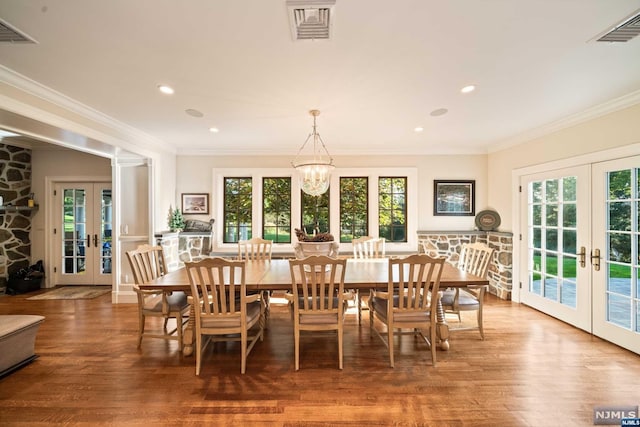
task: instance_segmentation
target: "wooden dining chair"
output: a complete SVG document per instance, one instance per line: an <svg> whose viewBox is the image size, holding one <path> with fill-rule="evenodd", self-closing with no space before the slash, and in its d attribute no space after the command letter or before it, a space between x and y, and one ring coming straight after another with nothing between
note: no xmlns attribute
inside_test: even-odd
<svg viewBox="0 0 640 427"><path fill-rule="evenodd" d="M272 249L273 241L264 239L257 237L247 240L240 240L238 243L238 259L250 261L257 260L271 260L272 254Z"/></svg>
<svg viewBox="0 0 640 427"><path fill-rule="evenodd" d="M444 290L441 300L442 306L446 313L455 313L458 317L458 321L462 322L461 312L466 311L477 311L477 316L476 326L470 326L450 327L451 331L460 330L479 330L481 338L484 341L483 318L483 303L486 291L486 285L467 285L466 287ZM458 263L458 268L479 277L486 278L491 260L494 250L484 243L476 242L476 243L463 244Z"/></svg>
<svg viewBox="0 0 640 427"><path fill-rule="evenodd" d="M251 261L271 261L272 255L272 249L273 241L257 237L246 240L238 240L238 260ZM260 293L262 302L264 306L266 319L268 318L270 313L270 302L271 292L265 291Z"/></svg>
<svg viewBox="0 0 640 427"><path fill-rule="evenodd" d="M185 292L178 291L174 292L160 290L140 289L139 285L148 283L166 274L166 265L162 247L145 244L126 252L133 275L135 284L133 288L137 295L139 324L138 333L138 347L140 349L143 337L158 338L169 340L178 340L180 352L183 347L183 333L184 327L188 320L187 315L189 311L189 306ZM164 317L164 326L162 332L146 330L146 317ZM168 322L171 318L176 318L176 327L171 330L167 330Z"/></svg>
<svg viewBox="0 0 640 427"><path fill-rule="evenodd" d="M421 336L430 348L433 366L436 367L436 318L440 279L445 259L416 254L403 258L389 259L389 268L388 285L386 291L371 290L369 302L370 312L370 328L373 334L377 335L389 349L390 366L394 368L394 334L399 335L411 334ZM375 318L386 326L387 332L386 340L375 327L374 322ZM411 329L403 332L402 329Z"/></svg>
<svg viewBox="0 0 640 427"><path fill-rule="evenodd" d="M343 323L348 300L352 298L352 294L344 291L344 282L346 267L346 259L338 259L326 256L310 256L306 258L289 260L290 271L292 284L292 292L285 294L290 303L294 328L295 370L299 370L300 348L301 331L336 331L338 340L338 361L339 369L343 369Z"/></svg>
<svg viewBox="0 0 640 427"><path fill-rule="evenodd" d="M356 259L384 258L386 255L386 239L384 238L368 236L363 236L352 240L353 254L353 258ZM358 324L361 324L362 309L368 310L368 305L361 297L359 290L355 290L355 302L357 309Z"/></svg>
<svg viewBox="0 0 640 427"><path fill-rule="evenodd" d="M186 262L185 266L191 287L191 297L193 302L195 315L196 355L196 375L200 374L203 353L209 343L220 341L239 341L241 345L241 373L245 374L247 358L258 339L263 340L264 332L264 307L260 300L260 294L248 295L246 290L245 275L246 261L228 260L218 257L214 257L195 262Z"/></svg>

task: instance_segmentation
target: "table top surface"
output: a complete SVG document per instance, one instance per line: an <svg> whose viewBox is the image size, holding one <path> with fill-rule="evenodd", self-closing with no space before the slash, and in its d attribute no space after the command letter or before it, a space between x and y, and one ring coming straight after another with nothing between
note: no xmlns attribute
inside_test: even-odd
<svg viewBox="0 0 640 427"><path fill-rule="evenodd" d="M287 290L291 288L291 278L288 260L273 260L269 261L247 261L245 271L245 282L248 290ZM389 261L385 258L377 259L348 259L345 276L345 288L356 289L387 288L388 282ZM445 262L441 276L440 287L459 287L469 285L488 285L488 280L465 272ZM146 284L138 285L143 289L162 289L174 291L190 291L190 286L185 268L180 268Z"/></svg>

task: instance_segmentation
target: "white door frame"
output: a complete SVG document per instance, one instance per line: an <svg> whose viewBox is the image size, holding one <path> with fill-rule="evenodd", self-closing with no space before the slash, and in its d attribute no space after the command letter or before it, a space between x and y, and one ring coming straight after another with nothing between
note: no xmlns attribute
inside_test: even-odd
<svg viewBox="0 0 640 427"><path fill-rule="evenodd" d="M52 278L54 277L53 269L57 264L52 260L55 253L54 246L53 229L58 225L54 223L54 197L53 193L56 185L68 182L93 182L112 183L111 176L47 176L45 179L45 222L44 226L45 230L45 259L44 263L45 267L45 288L53 287Z"/></svg>

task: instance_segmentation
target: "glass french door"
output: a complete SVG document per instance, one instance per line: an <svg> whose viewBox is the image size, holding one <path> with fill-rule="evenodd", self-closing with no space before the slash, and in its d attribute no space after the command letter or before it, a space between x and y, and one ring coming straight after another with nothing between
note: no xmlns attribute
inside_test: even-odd
<svg viewBox="0 0 640 427"><path fill-rule="evenodd" d="M640 155L521 177L522 193L520 209L522 228L520 274L522 302L548 314L634 352L640 354Z"/></svg>
<svg viewBox="0 0 640 427"><path fill-rule="evenodd" d="M111 183L60 183L55 185L56 214L54 232L57 265L55 269L55 285L64 285L83 284L89 285L112 284L112 235L113 205Z"/></svg>
<svg viewBox="0 0 640 427"><path fill-rule="evenodd" d="M593 228L599 232L594 234L593 251L594 258L593 279L594 304L593 315L593 334L640 354L640 199L640 156L593 164Z"/></svg>
<svg viewBox="0 0 640 427"><path fill-rule="evenodd" d="M584 330L591 331L591 299L590 266L587 260L587 252L590 245L590 223L589 219L590 201L589 166L581 166L526 176L521 178L521 224L526 224L521 233L521 295L522 302L528 305Z"/></svg>

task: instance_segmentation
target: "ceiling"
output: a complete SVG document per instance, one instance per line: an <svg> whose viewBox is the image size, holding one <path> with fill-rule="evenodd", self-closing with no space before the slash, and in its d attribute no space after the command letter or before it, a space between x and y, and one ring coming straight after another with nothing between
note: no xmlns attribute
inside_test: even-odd
<svg viewBox="0 0 640 427"><path fill-rule="evenodd" d="M310 109L319 109L318 130L332 155L482 153L521 142L593 112L622 98L640 103L640 36L625 43L602 43L594 40L640 9L640 0L399 0L335 0L331 40L293 41L286 0L109 0L1 0L0 19L37 40L36 44L0 43L0 65L176 148L177 154L295 154L311 130ZM160 83L175 88L172 96L158 92ZM473 84L477 90L463 95L460 88ZM202 118L185 113L188 108L202 112ZM448 113L437 116L432 112L445 108Z"/></svg>

